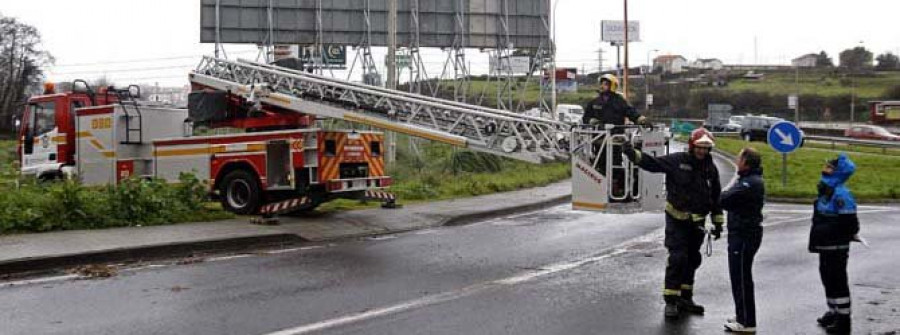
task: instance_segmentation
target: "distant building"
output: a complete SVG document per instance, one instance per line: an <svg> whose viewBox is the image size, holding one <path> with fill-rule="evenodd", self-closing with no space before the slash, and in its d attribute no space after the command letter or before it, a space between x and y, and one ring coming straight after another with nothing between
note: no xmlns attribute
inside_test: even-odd
<svg viewBox="0 0 900 335"><path fill-rule="evenodd" d="M710 70L720 70L724 68L724 64L721 60L713 58L702 59L702 58L693 62L690 67L695 69Z"/></svg>
<svg viewBox="0 0 900 335"><path fill-rule="evenodd" d="M654 69L660 69L664 73L679 73L684 72L684 68L688 66L688 63L687 59L679 55L664 55L654 58Z"/></svg>
<svg viewBox="0 0 900 335"><path fill-rule="evenodd" d="M792 60L792 67L815 67L817 64L818 54L807 54Z"/></svg>

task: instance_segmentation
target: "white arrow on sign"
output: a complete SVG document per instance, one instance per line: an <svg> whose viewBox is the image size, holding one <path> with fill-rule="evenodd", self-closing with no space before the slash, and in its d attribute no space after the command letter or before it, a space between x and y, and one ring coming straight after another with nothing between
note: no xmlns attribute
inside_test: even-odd
<svg viewBox="0 0 900 335"><path fill-rule="evenodd" d="M785 134L781 129L777 128L776 127L775 131L777 135L781 138L781 142L783 145L790 146L794 146L794 142L792 136L788 135L790 134Z"/></svg>

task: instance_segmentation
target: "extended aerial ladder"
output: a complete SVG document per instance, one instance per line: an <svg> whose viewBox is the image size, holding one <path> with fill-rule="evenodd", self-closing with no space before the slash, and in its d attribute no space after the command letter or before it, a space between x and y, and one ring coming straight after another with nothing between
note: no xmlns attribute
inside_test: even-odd
<svg viewBox="0 0 900 335"><path fill-rule="evenodd" d="M614 154L621 155L622 140L634 140L651 155L664 154L666 140L661 131L645 131L637 126L601 129L592 128L576 129L565 123L486 107L382 88L244 60L227 60L206 56L189 76L193 85L229 92L254 101L321 118L338 119L415 136L473 150L534 163L571 160L573 176L573 204L576 209L633 211L660 209L663 203L662 176L639 171L630 161L612 158ZM610 180L612 175L621 175L624 179L621 189L614 189ZM599 164L601 155L607 157L605 165Z"/></svg>
<svg viewBox="0 0 900 335"><path fill-rule="evenodd" d="M478 151L535 163L565 160L569 157L567 145L570 126L561 122L517 114L501 110L472 105L341 80L254 62L225 60L206 56L190 75L192 84L229 92L264 103L305 114L348 121L428 139Z"/></svg>

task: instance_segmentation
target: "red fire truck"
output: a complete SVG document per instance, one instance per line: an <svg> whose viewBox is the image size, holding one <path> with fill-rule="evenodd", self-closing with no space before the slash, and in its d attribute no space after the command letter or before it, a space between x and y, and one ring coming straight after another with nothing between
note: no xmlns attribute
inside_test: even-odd
<svg viewBox="0 0 900 335"><path fill-rule="evenodd" d="M573 198L576 208L611 211L657 210L663 203L663 183L626 162L613 164L613 147L630 138L650 154L662 154L665 142L661 130L625 129L628 137L610 129L589 129L573 132L569 123L428 96L397 91L249 61L205 57L189 76L192 87L187 110L136 103L140 89L133 86L126 89L102 88L96 92L83 81L75 83L71 92L57 93L50 89L44 95L30 98L21 130L19 151L23 174L47 180L75 175L88 185L111 184L128 177L157 178L175 182L181 173L191 172L209 181L211 193L220 198L225 208L240 214L260 213L266 215L309 209L334 198L377 199L391 206L396 199L383 189L391 185L391 178L385 175L383 136L378 132L324 129L317 124L326 119L392 131L481 152L534 163L569 160L573 163ZM624 175L626 188L614 193L608 175ZM236 129L240 132L195 137L195 129L219 130ZM599 164L601 155L607 155L606 166Z"/></svg>
<svg viewBox="0 0 900 335"><path fill-rule="evenodd" d="M224 208L235 213L271 215L310 209L335 198L382 200L387 205L394 205L394 196L382 190L391 185L391 178L385 174L383 154L383 135L377 132L346 130L326 130L314 127L315 117L301 113L280 111L277 107L255 103L234 94L197 87L191 97L192 103L189 109L177 109L139 103L140 89L136 86L120 89L106 87L96 90L80 79L69 92L56 92L52 84L46 86L44 94L29 98L20 131L18 151L22 174L48 180L77 176L85 185L112 184L129 177L161 179L176 183L181 173L192 173L208 181L211 195L220 199ZM232 129L232 133L220 135L194 136L194 127L201 125L209 129Z"/></svg>

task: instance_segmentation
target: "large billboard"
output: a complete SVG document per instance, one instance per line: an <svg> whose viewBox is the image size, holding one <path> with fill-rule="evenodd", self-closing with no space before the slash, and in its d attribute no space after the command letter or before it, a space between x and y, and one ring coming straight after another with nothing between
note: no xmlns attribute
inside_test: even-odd
<svg viewBox="0 0 900 335"><path fill-rule="evenodd" d="M508 26L512 47L522 49L536 49L548 40L548 17L550 10L550 0L398 0L397 42L399 46L410 45L415 30L412 24L411 6L417 1L419 5L419 34L421 47L452 47L455 43L468 48L495 48L505 40L501 18L508 14ZM221 43L259 44L268 43L269 21L269 0L201 0L201 43L216 43L217 16ZM272 29L274 33L273 44L291 44L310 45L316 42L316 28L317 0L272 0ZM358 45L366 38L365 0L329 0L321 1L323 44ZM387 0L370 0L371 46L387 46ZM463 13L462 38L458 40L457 13Z"/></svg>
<svg viewBox="0 0 900 335"><path fill-rule="evenodd" d="M624 21L607 21L605 20L601 22L601 31L602 41L620 45L624 43L625 39L625 26ZM640 26L639 21L628 21L628 42L640 42Z"/></svg>

